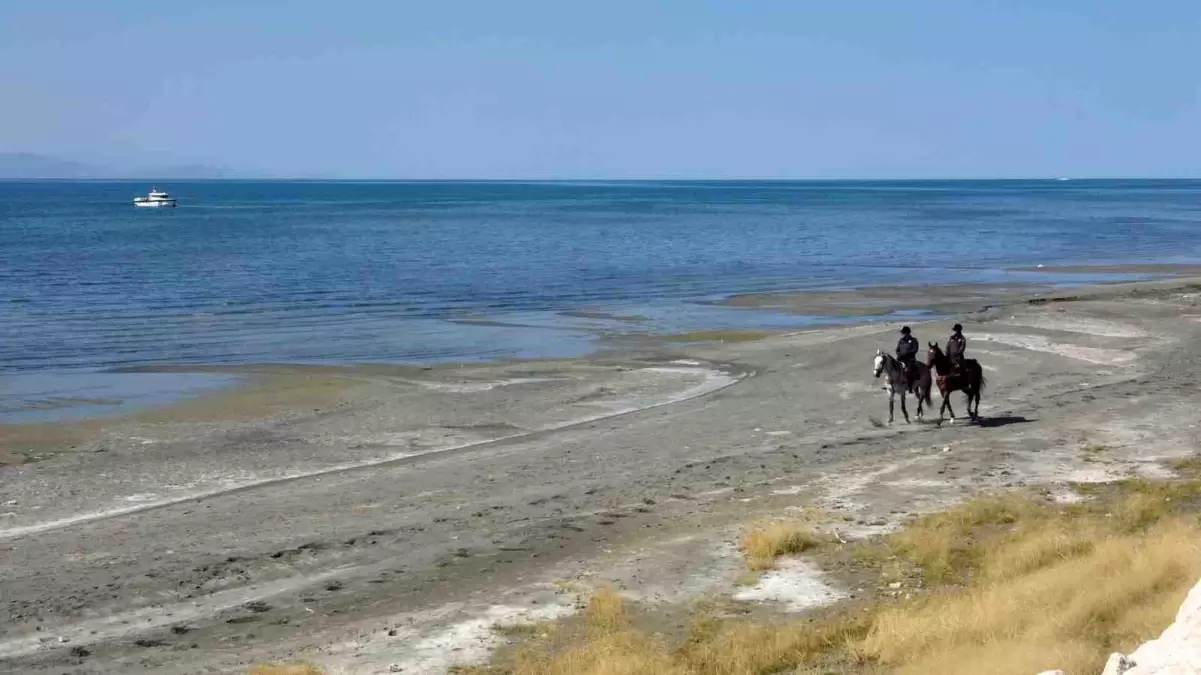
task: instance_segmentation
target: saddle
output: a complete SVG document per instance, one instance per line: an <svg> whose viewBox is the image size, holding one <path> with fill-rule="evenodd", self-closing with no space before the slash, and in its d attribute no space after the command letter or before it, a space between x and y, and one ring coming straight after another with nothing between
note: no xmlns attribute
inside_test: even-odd
<svg viewBox="0 0 1201 675"><path fill-rule="evenodd" d="M957 379L968 377L970 372L968 368L968 362L975 363L975 360L964 357L959 359L951 361L951 371L948 376Z"/></svg>
<svg viewBox="0 0 1201 675"><path fill-rule="evenodd" d="M907 383L907 388L910 393L914 393L919 383L919 370L917 360L906 363L902 362Z"/></svg>

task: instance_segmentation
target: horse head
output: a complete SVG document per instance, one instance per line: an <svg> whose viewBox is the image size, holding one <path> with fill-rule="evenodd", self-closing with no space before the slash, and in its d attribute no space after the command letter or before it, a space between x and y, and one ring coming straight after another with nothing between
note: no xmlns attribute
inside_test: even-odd
<svg viewBox="0 0 1201 675"><path fill-rule="evenodd" d="M933 367L935 363L941 359L943 355L938 342L929 342L928 345L927 362L927 366Z"/></svg>
<svg viewBox="0 0 1201 675"><path fill-rule="evenodd" d="M881 350L877 350L874 360L874 368L873 373L874 377L879 378L883 370L885 363L885 353Z"/></svg>

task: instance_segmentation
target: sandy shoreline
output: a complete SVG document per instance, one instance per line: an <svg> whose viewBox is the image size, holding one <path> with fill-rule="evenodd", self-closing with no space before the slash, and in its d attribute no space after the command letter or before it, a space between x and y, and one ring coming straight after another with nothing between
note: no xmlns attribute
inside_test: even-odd
<svg viewBox="0 0 1201 675"><path fill-rule="evenodd" d="M0 548L13 563L0 570L5 620L0 622L0 672L226 672L263 660L303 657L349 672L437 672L472 649L445 637L476 621L469 643L491 644L490 623L529 612L566 612L556 580L615 581L635 596L668 605L712 592L733 593L726 555L731 529L755 514L814 504L848 517L847 536L886 529L903 517L987 488L1023 484L1069 490L1068 483L1159 470L1157 459L1192 452L1199 437L1190 413L1201 397L1193 384L1201 373L1201 310L1196 279L1171 280L1067 290L1036 288L912 289L861 293L852 311L902 307L961 318L991 381L980 427L876 426L888 404L869 374L873 350L894 345L897 321L794 332L748 341L651 344L587 359L456 367L228 368L253 380L238 390L124 418L55 425L0 426L0 454L38 447L42 461L1 469ZM830 293L777 296L770 301L802 314L847 302ZM923 323L912 321L920 339L944 339L947 322ZM1100 461L1080 457L1085 440L1113 449Z"/></svg>
<svg viewBox="0 0 1201 675"><path fill-rule="evenodd" d="M483 326L528 333L531 341L524 358L473 360L468 364L567 359L654 351L703 341L746 340L777 333L874 321L909 320L975 312L981 308L1073 285L1195 274L1197 265L1137 265L1057 268L997 271L1006 282L865 288L836 291L805 291L733 296L722 300L710 300L642 307L646 314L632 314L615 305L536 314L464 315L446 319L444 329L449 340L461 326ZM117 419L144 411L167 408L215 393L221 395L249 377L259 377L262 373L313 372L313 366L294 366L285 362L269 365L158 364L100 369L77 368L12 371L0 375L0 426L52 424L101 418ZM34 447L0 457L0 465L44 457L42 448ZM454 367L460 364L443 358L410 366ZM350 362L326 369L330 374Z"/></svg>

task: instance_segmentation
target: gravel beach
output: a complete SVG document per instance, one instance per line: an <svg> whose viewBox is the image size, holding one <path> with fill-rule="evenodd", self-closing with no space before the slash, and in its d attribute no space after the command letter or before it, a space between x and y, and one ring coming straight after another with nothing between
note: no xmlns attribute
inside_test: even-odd
<svg viewBox="0 0 1201 675"><path fill-rule="evenodd" d="M66 424L0 425L0 671L16 673L226 673L273 660L308 660L342 673L432 673L485 657L496 642L492 627L518 617L551 618L573 610L566 583L614 583L648 602L677 605L710 593L734 593L737 568L729 559L737 526L759 515L812 505L844 517L847 538L887 530L906 518L996 487L1033 486L1070 497L1070 484L1161 472L1162 459L1194 453L1201 357L1201 280L1175 279L1078 289L925 287L903 293L793 294L732 303L805 312L837 302L850 314L875 312L881 303L937 312L964 322L971 357L980 359L988 379L980 425L938 423L938 393L923 423L887 425L887 397L871 374L873 353L895 346L897 322L787 333L756 340L653 345L581 359L462 366L240 367L195 370L236 375L239 387L159 410ZM945 340L950 319L911 325L921 341Z"/></svg>

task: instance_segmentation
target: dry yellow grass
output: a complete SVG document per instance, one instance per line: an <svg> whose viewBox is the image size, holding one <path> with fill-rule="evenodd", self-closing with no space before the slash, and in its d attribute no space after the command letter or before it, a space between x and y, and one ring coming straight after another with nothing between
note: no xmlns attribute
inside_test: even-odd
<svg viewBox="0 0 1201 675"><path fill-rule="evenodd" d="M626 602L611 588L602 588L591 596L584 612L583 623L587 631L564 645L557 645L552 641L536 641L515 652L503 667L493 666L458 668L453 672L463 675L485 675L491 673L504 673L514 675L641 675L653 673L667 675L691 675L676 664L665 646L658 637L631 628Z"/></svg>
<svg viewBox="0 0 1201 675"><path fill-rule="evenodd" d="M910 600L884 603L816 620L768 622L700 616L686 639L676 643L633 628L637 615L614 593L604 590L590 601L583 624L588 629L569 638L531 643L502 663L469 672L511 675L756 675L767 673L972 673L976 675L1023 675L1059 667L1072 674L1100 672L1110 651L1126 651L1162 631L1201 572L1201 521L1198 517L1201 481L1158 483L1132 480L1115 486L1095 504L1063 508L1016 493L980 499L951 511L921 518L904 531L857 552L856 563L873 565L882 579L906 566L923 577L928 591ZM811 549L817 542L803 523L776 522L750 527L742 539L750 566L770 565L776 556Z"/></svg>
<svg viewBox="0 0 1201 675"><path fill-rule="evenodd" d="M822 540L809 525L803 522L790 520L762 522L751 526L741 536L740 542L749 570L760 571L772 568L779 556L798 554L818 546Z"/></svg>
<svg viewBox="0 0 1201 675"><path fill-rule="evenodd" d="M951 511L929 515L918 520L890 539L885 549L886 554L903 557L919 567L928 582L951 582L977 567L983 551L979 541L981 529L986 536L989 528L1006 527L1018 527L1027 528L1035 526L1050 515L1019 493L980 498Z"/></svg>
<svg viewBox="0 0 1201 675"><path fill-rule="evenodd" d="M1193 455L1195 456L1174 460L1168 465L1179 475L1185 477L1192 478L1201 477L1201 455Z"/></svg>
<svg viewBox="0 0 1201 675"><path fill-rule="evenodd" d="M1197 523L1172 518L1146 533L1115 535L1092 523L1074 535L1057 524L1053 531L1037 530L1013 542L1015 548L997 547L984 556L985 579L969 588L939 593L880 611L862 648L864 655L901 672L963 672L963 664L978 664L970 672L1003 675L1036 672L1054 667L1073 673L1100 672L1110 651L1130 648L1166 627L1189 589L1201 574L1201 548Z"/></svg>
<svg viewBox="0 0 1201 675"><path fill-rule="evenodd" d="M605 587L593 593L589 599L585 614L589 629L592 633L602 635L615 633L628 627L629 623L625 602L619 594L611 588Z"/></svg>
<svg viewBox="0 0 1201 675"><path fill-rule="evenodd" d="M815 666L838 661L846 662L848 655L853 653L853 645L865 635L869 625L866 617L852 615L815 623L792 621L775 624L734 620L721 623L710 629L705 639L693 641L676 652L675 657L689 675L749 675L761 673L789 672L798 667Z"/></svg>

